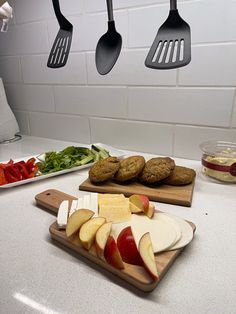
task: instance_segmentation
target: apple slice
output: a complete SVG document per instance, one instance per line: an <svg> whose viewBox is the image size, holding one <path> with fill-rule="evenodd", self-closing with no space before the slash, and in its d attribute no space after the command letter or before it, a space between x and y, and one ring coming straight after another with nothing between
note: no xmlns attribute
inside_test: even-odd
<svg viewBox="0 0 236 314"><path fill-rule="evenodd" d="M133 235L132 231L131 226L128 226L121 231L117 239L117 245L120 252L122 258L124 262L135 265L143 265L142 260L135 241Z"/></svg>
<svg viewBox="0 0 236 314"><path fill-rule="evenodd" d="M154 280L158 280L159 278L158 272L155 260L154 251L153 253L153 248L149 232L145 233L145 235L144 233L139 242L139 252L141 256L144 266L147 271Z"/></svg>
<svg viewBox="0 0 236 314"><path fill-rule="evenodd" d="M149 202L148 196L135 194L131 196L130 197L129 199L130 203L130 209L132 213L139 213L143 212L150 218L152 218L154 215L155 210L155 206Z"/></svg>
<svg viewBox="0 0 236 314"><path fill-rule="evenodd" d="M149 200L147 196L139 194L134 194L129 197L129 201L133 204L138 208L141 210L139 211L146 213L148 211L149 205Z"/></svg>
<svg viewBox="0 0 236 314"><path fill-rule="evenodd" d="M124 264L121 257L119 250L113 236L109 235L104 251L104 256L107 262L108 263L114 267L118 269L124 269Z"/></svg>
<svg viewBox="0 0 236 314"><path fill-rule="evenodd" d="M106 219L102 217L95 217L91 219L84 223L80 229L79 233L79 237L82 245L85 249L89 250L94 242L96 233L99 228L106 222Z"/></svg>
<svg viewBox="0 0 236 314"><path fill-rule="evenodd" d="M67 237L69 237L71 236L79 230L82 225L83 224L91 218L94 214L94 212L88 209L80 209L76 211L68 218L68 220L66 228L66 233Z"/></svg>
<svg viewBox="0 0 236 314"><path fill-rule="evenodd" d="M144 213L148 216L147 217L151 219L154 215L155 211L155 207L154 204L150 203L149 202L149 206L147 212Z"/></svg>
<svg viewBox="0 0 236 314"><path fill-rule="evenodd" d="M131 213L136 214L144 212L143 211L143 210L136 206L134 203L130 202L129 205L130 205L130 209Z"/></svg>
<svg viewBox="0 0 236 314"><path fill-rule="evenodd" d="M100 226L96 233L95 240L95 244L97 255L100 259L105 260L104 254L104 250L107 242L107 240L111 232L112 222L107 222Z"/></svg>

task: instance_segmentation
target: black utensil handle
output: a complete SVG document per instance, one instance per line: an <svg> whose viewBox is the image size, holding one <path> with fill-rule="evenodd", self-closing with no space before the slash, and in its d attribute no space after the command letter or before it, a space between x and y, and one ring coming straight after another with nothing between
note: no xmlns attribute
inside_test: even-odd
<svg viewBox="0 0 236 314"><path fill-rule="evenodd" d="M170 0L170 10L177 10L177 0Z"/></svg>
<svg viewBox="0 0 236 314"><path fill-rule="evenodd" d="M113 1L111 0L106 0L107 4L108 21L113 21L114 17L113 16Z"/></svg>
<svg viewBox="0 0 236 314"><path fill-rule="evenodd" d="M71 22L70 24L69 22L62 14L60 8L59 0L52 0L54 11L57 18L59 24L61 28L67 30L71 28L72 26Z"/></svg>

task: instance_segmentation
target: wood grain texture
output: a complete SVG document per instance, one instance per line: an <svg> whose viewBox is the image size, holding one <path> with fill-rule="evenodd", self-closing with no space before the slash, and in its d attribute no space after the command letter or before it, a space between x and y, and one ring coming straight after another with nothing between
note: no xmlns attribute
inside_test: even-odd
<svg viewBox="0 0 236 314"><path fill-rule="evenodd" d="M59 207L62 201L67 200L69 200L69 206L71 206L71 204L72 200L76 200L77 198L73 196L67 194L58 190L53 189L49 189L40 193L35 196L36 203L40 206L41 206L48 210L53 212L53 213L57 214Z"/></svg>
<svg viewBox="0 0 236 314"><path fill-rule="evenodd" d="M94 246L88 251L83 248L80 243L78 236L78 234L70 238L68 238L63 230L59 230L56 222L50 226L49 231L52 238L79 255L81 255L86 258L103 268L115 275L121 278L132 285L141 290L146 292L150 292L155 288L183 249L174 250L155 254L155 258L158 270L160 274L159 281L155 281L151 278L143 267L124 263L125 267L124 270L119 270L113 267L107 263L97 257ZM71 201L77 198L57 190L52 189L42 192L35 196L36 203L40 206L42 206L46 209L52 211L53 213L57 213L61 202L64 200L69 200L71 204ZM196 227L192 222L188 222L195 232Z"/></svg>
<svg viewBox="0 0 236 314"><path fill-rule="evenodd" d="M150 200L155 201L172 204L185 206L189 207L191 206L194 187L194 182L188 185L183 186L179 186L161 185L154 187L149 187L137 182L133 182L128 184L119 184L115 182L111 181L101 184L92 184L88 178L79 187L80 190L102 193L121 193L125 195L125 196L129 196L133 194L143 194L149 197Z"/></svg>
<svg viewBox="0 0 236 314"><path fill-rule="evenodd" d="M0 0L0 8L4 3L8 0Z"/></svg>

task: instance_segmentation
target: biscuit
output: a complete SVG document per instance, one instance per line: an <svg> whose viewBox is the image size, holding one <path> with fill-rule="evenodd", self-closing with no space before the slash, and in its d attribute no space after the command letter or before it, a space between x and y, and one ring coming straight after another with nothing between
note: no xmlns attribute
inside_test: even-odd
<svg viewBox="0 0 236 314"><path fill-rule="evenodd" d="M162 181L165 184L178 186L181 185L186 185L192 183L196 175L196 171L190 168L179 166L175 166L174 170L173 171L170 176L169 176Z"/></svg>
<svg viewBox="0 0 236 314"><path fill-rule="evenodd" d="M124 159L120 162L120 167L117 173L115 174L114 179L120 182L123 182L137 178L137 177L141 172L143 169L145 165L145 160L143 156L132 156Z"/></svg>
<svg viewBox="0 0 236 314"><path fill-rule="evenodd" d="M97 161L90 169L89 172L89 177L90 181L94 183L98 183L106 181L112 178L118 170L120 166L120 162L118 158L116 157L109 157L102 160Z"/></svg>
<svg viewBox="0 0 236 314"><path fill-rule="evenodd" d="M144 183L151 184L156 183L164 179L169 176L175 167L175 163L174 160L168 157L157 157L151 159L147 161L143 170L139 176L139 180Z"/></svg>

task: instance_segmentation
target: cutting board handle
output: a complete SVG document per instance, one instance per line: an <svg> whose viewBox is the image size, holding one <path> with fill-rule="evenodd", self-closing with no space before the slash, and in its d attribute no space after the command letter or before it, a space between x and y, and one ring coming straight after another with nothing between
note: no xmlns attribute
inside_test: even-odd
<svg viewBox="0 0 236 314"><path fill-rule="evenodd" d="M65 193L58 190L53 189L49 189L40 193L35 196L36 204L46 209L55 214L57 214L59 207L62 201L67 200L69 200L69 206L71 206L71 202L74 200L77 200L77 198L68 194Z"/></svg>

